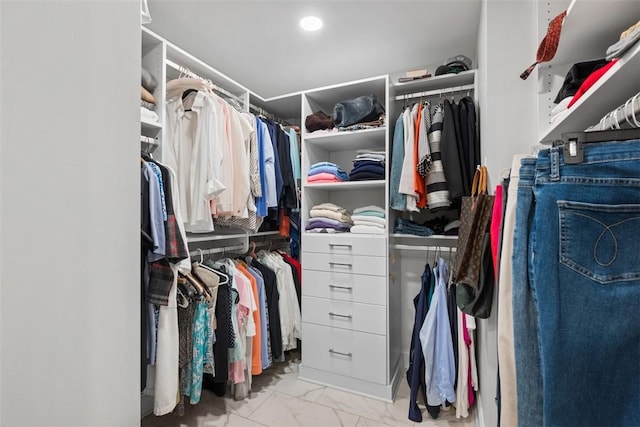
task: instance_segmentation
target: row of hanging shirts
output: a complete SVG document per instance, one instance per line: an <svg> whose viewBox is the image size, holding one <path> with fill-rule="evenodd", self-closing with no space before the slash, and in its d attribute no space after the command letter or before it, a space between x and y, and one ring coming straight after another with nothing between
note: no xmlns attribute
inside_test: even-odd
<svg viewBox="0 0 640 427"><path fill-rule="evenodd" d="M399 211L419 212L422 208L436 211L458 205L462 196L469 195L473 176L476 166L480 164L480 147L477 129L477 122L474 99L467 95L462 98L456 103L454 99L440 99L434 104L431 99L422 100L410 106L406 105L396 121L393 135L390 186L390 207Z"/></svg>
<svg viewBox="0 0 640 427"><path fill-rule="evenodd" d="M302 338L300 307L300 264L286 253L262 251L242 259L215 259L207 257L192 264L191 272L179 275L175 292L177 304L176 323L169 327L150 329L150 342L156 342L155 359L148 360L156 372L153 385L155 415L163 415L171 412L183 416L185 403L198 404L203 389L208 389L223 397L230 389L235 400L246 399L251 389L253 376L258 375L278 361L284 361L284 352L297 348L297 340ZM158 375L160 368L167 369L167 361L176 363L169 368L177 375L177 382L172 375ZM167 348L166 342L174 343L175 347Z"/></svg>
<svg viewBox="0 0 640 427"><path fill-rule="evenodd" d="M475 393L479 388L475 350L475 319L465 314L457 307L455 286L449 286L449 264L443 257L438 257L432 267L427 263L421 277L421 289L414 299L415 316L410 349L410 363L407 372L407 380L410 388L409 419L416 422L422 422L422 414L418 404L418 400L425 405L430 416L435 419L439 417L441 409L454 404L457 418L465 418L469 416L469 410L475 403Z"/></svg>
<svg viewBox="0 0 640 427"><path fill-rule="evenodd" d="M241 111L213 91L213 86L207 81L194 78L183 77L167 82L167 137L163 160L177 171L179 189L183 195L182 202L186 231L196 233L214 231L214 220L221 225L240 227L250 231L257 231L265 217L271 214L278 217L278 208L295 209L298 204L296 179L299 175L300 165L297 137L294 129L284 129L274 121Z"/></svg>

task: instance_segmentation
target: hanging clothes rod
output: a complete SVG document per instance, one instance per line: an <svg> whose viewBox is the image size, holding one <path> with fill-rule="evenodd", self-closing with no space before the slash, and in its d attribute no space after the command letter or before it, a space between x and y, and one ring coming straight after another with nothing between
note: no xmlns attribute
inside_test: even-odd
<svg viewBox="0 0 640 427"><path fill-rule="evenodd" d="M287 121L270 113L269 113L262 108L256 106L252 104L249 104L249 107L250 111L258 115L262 115L269 119L270 119L284 126L291 126Z"/></svg>
<svg viewBox="0 0 640 427"><path fill-rule="evenodd" d="M422 97L429 97L431 96L448 94L458 92L471 91L475 89L475 86L471 84L459 86L427 91L395 96L395 100L398 101L406 100L408 99Z"/></svg>
<svg viewBox="0 0 640 427"><path fill-rule="evenodd" d="M433 246L415 245L395 244L391 246L394 249L400 250L421 251L441 251L443 248L440 246ZM456 248L450 248L444 247L450 251Z"/></svg>
<svg viewBox="0 0 640 427"><path fill-rule="evenodd" d="M192 257L197 257L201 255L207 255L219 253L234 252L246 252L247 250L246 245L240 244L236 245L219 247L208 249L201 249L190 251L189 254Z"/></svg>
<svg viewBox="0 0 640 427"><path fill-rule="evenodd" d="M216 85L209 79L204 78L198 75L187 68L172 61L167 58L166 64L173 69L192 78L203 80L211 84L213 90L242 104L244 104L244 100L240 97Z"/></svg>
<svg viewBox="0 0 640 427"><path fill-rule="evenodd" d="M629 98L624 104L623 104L608 113L595 125L588 128L587 131L595 131L615 129L621 129L621 126L625 127L640 128L640 92Z"/></svg>

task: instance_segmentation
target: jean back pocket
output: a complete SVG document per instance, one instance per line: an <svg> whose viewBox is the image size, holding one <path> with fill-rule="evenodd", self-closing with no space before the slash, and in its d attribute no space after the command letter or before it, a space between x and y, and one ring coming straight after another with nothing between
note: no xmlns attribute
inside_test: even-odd
<svg viewBox="0 0 640 427"><path fill-rule="evenodd" d="M603 284L640 279L640 204L614 205L594 204L561 200L557 202L559 210L560 244L560 263L573 270L597 282Z"/></svg>

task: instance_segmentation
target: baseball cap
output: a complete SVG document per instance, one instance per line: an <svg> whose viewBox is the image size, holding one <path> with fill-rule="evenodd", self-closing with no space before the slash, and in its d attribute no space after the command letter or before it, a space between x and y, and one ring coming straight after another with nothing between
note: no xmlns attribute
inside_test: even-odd
<svg viewBox="0 0 640 427"><path fill-rule="evenodd" d="M471 69L472 63L471 59L463 55L457 55L447 59L444 64L438 67L435 72L436 76L444 74L452 73L456 74L462 71L466 71Z"/></svg>

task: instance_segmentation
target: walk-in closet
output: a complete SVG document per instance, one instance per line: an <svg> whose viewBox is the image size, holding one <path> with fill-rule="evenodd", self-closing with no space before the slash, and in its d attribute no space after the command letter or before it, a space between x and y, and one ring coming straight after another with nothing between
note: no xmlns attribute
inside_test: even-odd
<svg viewBox="0 0 640 427"><path fill-rule="evenodd" d="M61 1L0 1L0 426L274 427L339 426L432 426L491 427L640 425L640 246L640 5L636 0L286 1L175 1L171 0Z"/></svg>

